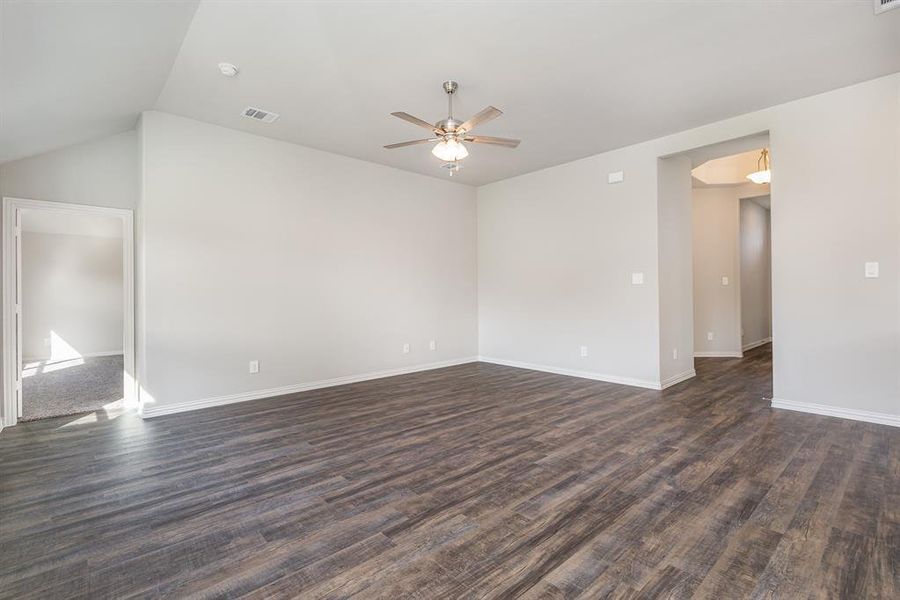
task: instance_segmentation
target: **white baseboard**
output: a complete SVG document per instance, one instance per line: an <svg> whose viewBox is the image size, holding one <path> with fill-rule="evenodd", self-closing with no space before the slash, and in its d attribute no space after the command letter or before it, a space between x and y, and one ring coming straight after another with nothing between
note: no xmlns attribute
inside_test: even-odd
<svg viewBox="0 0 900 600"><path fill-rule="evenodd" d="M386 370L286 386L252 391L229 395L201 399L178 403L158 405L154 404L141 403L138 413L144 418L149 418L207 408L307 391L388 377L448 367L478 361L474 356Z"/></svg>
<svg viewBox="0 0 900 600"><path fill-rule="evenodd" d="M772 336L764 339L754 342L749 343L743 346L741 350L745 351L767 344L772 342Z"/></svg>
<svg viewBox="0 0 900 600"><path fill-rule="evenodd" d="M771 403L771 408L783 409L854 420L900 427L900 415L896 415L858 410L819 404L793 401L772 398Z"/></svg>
<svg viewBox="0 0 900 600"><path fill-rule="evenodd" d="M108 356L123 355L123 350L110 350L112 351L107 351L88 353L81 354L79 357L75 357L68 359L60 359L61 361L66 360L77 360L77 358L88 358ZM50 355L43 357L28 357L22 358L23 362L46 361L51 359Z"/></svg>
<svg viewBox="0 0 900 600"><path fill-rule="evenodd" d="M478 361L483 362L512 367L577 377L594 380L655 390L660 390L661 386L659 382L647 380L643 380L599 373L575 370L508 360L482 356L478 356Z"/></svg>
<svg viewBox="0 0 900 600"><path fill-rule="evenodd" d="M743 353L739 351L694 351L694 357L699 358L743 358Z"/></svg>
<svg viewBox="0 0 900 600"><path fill-rule="evenodd" d="M695 369L691 369L678 374L674 375L661 381L661 389L665 389L679 383L687 380L696 376L696 372Z"/></svg>

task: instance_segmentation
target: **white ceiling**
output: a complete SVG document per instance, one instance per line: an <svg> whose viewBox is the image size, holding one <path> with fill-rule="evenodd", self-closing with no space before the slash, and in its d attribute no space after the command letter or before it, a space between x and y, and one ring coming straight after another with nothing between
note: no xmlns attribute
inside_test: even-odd
<svg viewBox="0 0 900 600"><path fill-rule="evenodd" d="M139 112L152 108L167 78L198 2L147 2L131 1L109 2L45 2L0 0L0 163L133 129Z"/></svg>
<svg viewBox="0 0 900 600"><path fill-rule="evenodd" d="M120 218L95 215L68 214L53 211L25 209L22 213L21 220L22 231L26 232L54 234L79 235L108 238L123 238L122 223Z"/></svg>
<svg viewBox="0 0 900 600"><path fill-rule="evenodd" d="M692 170L692 176L707 186L738 185L743 185L748 183L746 176L763 168L760 162L761 148L746 152L713 159L705 162Z"/></svg>
<svg viewBox="0 0 900 600"><path fill-rule="evenodd" d="M900 10L875 16L870 0L821 2L295 2L203 1L198 8L166 82L164 74L193 8L192 3L122 3L109 16L96 4L77 3L3 10L4 56L15 47L19 64L9 73L5 62L1 82L8 95L11 82L29 82L27 89L12 91L13 102L4 102L7 117L0 126L1 161L132 127L138 111L149 107L441 178L448 177L426 145L384 151L383 144L427 137L426 131L388 115L401 110L433 122L445 116L446 101L439 84L450 77L460 82L455 113L466 118L490 103L506 113L476 132L524 139L519 149L473 145L456 180L478 185L561 163L900 70ZM282 114L271 126L238 117L247 104ZM241 73L231 80L219 75L216 65L223 60L239 65ZM23 14L44 34L35 39L21 33ZM96 20L111 27L98 33ZM7 29L17 41L10 46Z"/></svg>

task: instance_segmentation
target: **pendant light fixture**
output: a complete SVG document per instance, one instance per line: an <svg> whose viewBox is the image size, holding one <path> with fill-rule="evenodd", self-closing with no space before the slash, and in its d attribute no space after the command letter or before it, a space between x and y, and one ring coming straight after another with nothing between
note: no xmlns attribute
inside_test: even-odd
<svg viewBox="0 0 900 600"><path fill-rule="evenodd" d="M758 169L757 171L749 174L746 178L756 184L768 184L771 180L771 175L769 161L769 154L768 150L764 148L761 152L757 165Z"/></svg>

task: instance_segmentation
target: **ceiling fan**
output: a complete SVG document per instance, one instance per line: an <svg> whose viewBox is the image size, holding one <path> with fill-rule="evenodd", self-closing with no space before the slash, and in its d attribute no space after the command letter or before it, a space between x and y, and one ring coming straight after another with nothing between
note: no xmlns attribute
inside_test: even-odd
<svg viewBox="0 0 900 600"><path fill-rule="evenodd" d="M503 112L492 106L487 107L466 121L459 121L453 117L452 106L452 99L459 86L457 82L451 80L443 83L442 87L448 98L448 117L432 124L404 112L393 112L392 115L431 131L434 137L386 145L385 149L392 149L432 142L438 142L432 150L432 154L447 163L443 166L450 171L450 175L459 170L459 161L469 155L468 151L462 142L482 143L516 148L521 140L488 136L470 135L471 130L478 125L500 116Z"/></svg>

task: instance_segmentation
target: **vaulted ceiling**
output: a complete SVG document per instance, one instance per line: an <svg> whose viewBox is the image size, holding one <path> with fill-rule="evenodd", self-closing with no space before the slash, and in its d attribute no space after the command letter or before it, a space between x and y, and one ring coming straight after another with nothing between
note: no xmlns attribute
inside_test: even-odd
<svg viewBox="0 0 900 600"><path fill-rule="evenodd" d="M519 149L472 145L457 180L479 185L891 73L900 71L900 9L876 16L868 1L782 2L368 2L81 2L64 3L2 2L0 61L0 162L131 129L142 110L155 109L438 177L447 176L425 145L385 151L383 144L419 138L424 131L389 115L403 110L432 122L446 116L446 101L439 84L450 77L460 82L454 113L465 118L491 103L506 114L478 129L481 134L522 138ZM281 114L273 124L252 123L239 115L248 104ZM225 60L241 68L238 77L223 78L216 65Z"/></svg>
<svg viewBox="0 0 900 600"><path fill-rule="evenodd" d="M197 6L197 2L43 2L25 1L9 2L0 0L0 163L91 140L133 129L139 112L152 108L169 74Z"/></svg>

